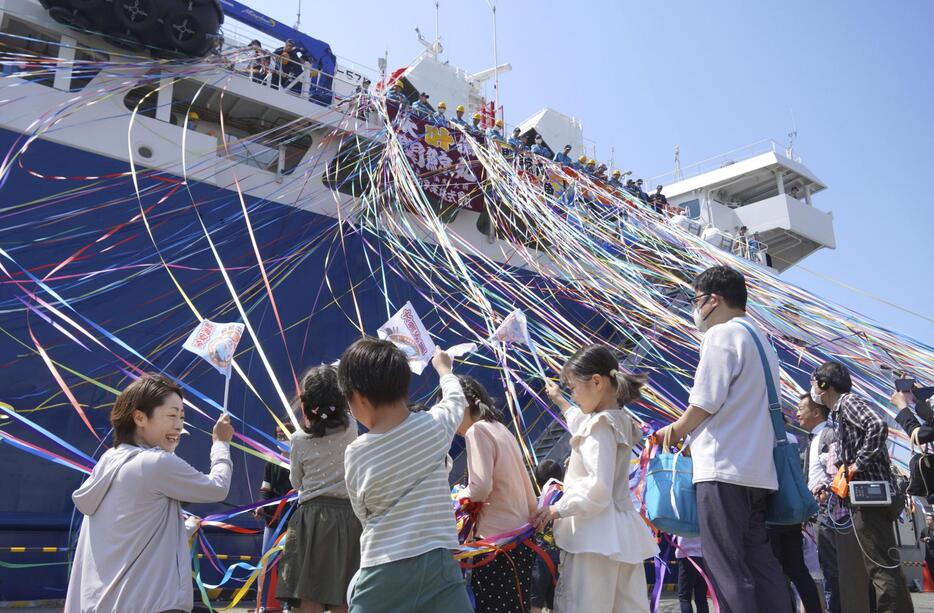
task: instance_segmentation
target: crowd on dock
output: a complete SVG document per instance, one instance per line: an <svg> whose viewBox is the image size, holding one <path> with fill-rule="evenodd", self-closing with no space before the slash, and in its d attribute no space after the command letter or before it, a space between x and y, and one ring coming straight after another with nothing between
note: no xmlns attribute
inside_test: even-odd
<svg viewBox="0 0 934 613"><path fill-rule="evenodd" d="M412 406L408 397L411 372L407 357L392 341L363 337L346 348L337 365L315 366L305 373L293 404L300 430L279 429L276 436L289 451L290 469L269 464L263 484L263 499L275 501L293 489L297 495L277 569L276 599L299 611L413 612L650 611L643 563L670 545L678 552L681 611L706 611L708 592L723 613L796 611L799 598L805 611L904 613L913 610L892 526L906 504L905 490L886 450L888 427L868 401L854 392L846 366L831 360L815 369L796 409L802 462L790 477L772 452L786 444L786 430L770 411L781 386L778 358L760 327L746 314L747 289L743 275L730 267L716 266L694 278L693 318L703 338L693 386L681 418L651 434L624 407L640 399L647 375L626 372L612 347L587 345L568 357L556 380L545 380L542 391L560 411L570 433L570 455L528 466L515 436L505 423L489 389L472 377L456 374L452 357L438 349L432 360L441 390L433 407ZM110 412L114 443L72 498L83 516L65 611L188 611L194 608L189 540L199 521L183 513L182 502L218 502L226 499L232 476L230 444L235 432L226 413L214 425L210 473L202 474L175 454L184 426L183 390L171 379L155 374L140 377L121 393ZM698 534L656 533L631 493L630 466L634 446L691 456ZM918 445L934 440L934 414L918 388L902 388L892 396L901 426ZM780 525L768 521L792 476L806 484L807 503L818 509L807 521ZM455 494L460 509L471 509L472 528L459 535L452 504L450 448L455 435L466 443L467 479ZM841 483L873 482L888 494L882 504L869 505L840 491ZM816 588L803 554L806 534L815 535L825 590ZM458 562L452 552L470 542L488 542L512 534L488 553ZM564 482L561 498L538 498L552 479ZM270 521L274 506L266 506L256 516Z"/></svg>

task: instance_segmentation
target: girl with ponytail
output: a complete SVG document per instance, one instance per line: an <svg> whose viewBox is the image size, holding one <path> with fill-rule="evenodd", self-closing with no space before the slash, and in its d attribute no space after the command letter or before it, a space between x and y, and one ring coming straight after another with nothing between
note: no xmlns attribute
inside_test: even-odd
<svg viewBox="0 0 934 613"><path fill-rule="evenodd" d="M345 596L349 584L360 563L360 539L362 528L352 509L345 483L344 451L357 437L356 423L351 417L346 399L339 386L337 369L327 364L310 368L302 377L300 394L292 401L302 428L291 437L290 467L290 482L299 495L299 504L291 516L288 526L288 533L278 567L277 599L288 602L301 611L322 611L347 612Z"/></svg>
<svg viewBox="0 0 934 613"><path fill-rule="evenodd" d="M629 488L629 471L632 446L641 438L641 430L622 407L640 398L645 377L623 373L615 355L604 345L588 345L572 355L561 371L561 383L569 389L574 404L567 402L557 384L547 382L547 395L563 412L572 435L570 460L566 471L564 496L557 503L539 511L535 518L541 526L553 520L556 544L563 550L555 596L556 611L649 612L649 606L645 588L643 561L659 552L649 529L633 506Z"/></svg>

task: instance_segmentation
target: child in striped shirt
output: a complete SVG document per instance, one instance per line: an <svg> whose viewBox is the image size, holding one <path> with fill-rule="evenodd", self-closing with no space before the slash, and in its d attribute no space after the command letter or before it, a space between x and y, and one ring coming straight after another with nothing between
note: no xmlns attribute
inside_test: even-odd
<svg viewBox="0 0 934 613"><path fill-rule="evenodd" d="M345 479L352 507L363 525L360 572L350 601L350 613L370 613L407 611L456 613L472 611L460 569L450 553L458 544L445 462L454 434L464 415L466 401L458 380L452 373L452 359L444 352L437 349L431 362L440 376L442 400L427 412L409 412L407 404L410 370L405 353L389 342L365 337L351 345L339 360L339 382L355 418L369 430L348 446L345 453Z"/></svg>

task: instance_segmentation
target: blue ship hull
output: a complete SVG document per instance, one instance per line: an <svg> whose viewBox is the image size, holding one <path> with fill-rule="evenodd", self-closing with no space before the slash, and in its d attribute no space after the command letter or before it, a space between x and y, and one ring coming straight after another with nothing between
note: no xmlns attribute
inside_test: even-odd
<svg viewBox="0 0 934 613"><path fill-rule="evenodd" d="M198 222L196 210L202 215L278 379L289 396L294 389L289 362L299 373L309 366L336 360L347 345L360 336L358 320L371 335L387 318L386 288L394 310L410 299L442 347L464 341L426 300L418 280L404 279L387 268L385 278L378 269L379 257L366 257L361 239L352 234L340 248L335 219L275 203L247 198L249 213L285 331L284 344L250 244L237 194L202 183L179 187L177 178L140 176L140 189L158 251L137 217L140 209L130 177L93 181L61 181L39 178L16 166L0 190L0 245L22 267L41 279L67 258L76 257L48 279L47 284L85 318L106 330L154 364L220 404L224 379L211 367L180 348L197 321L159 259L171 264L178 282L204 316L218 322L240 319ZM30 329L54 361L119 390L129 381L117 356L86 341L87 350L23 307L24 287L66 311L15 266L3 261L23 287L11 282L0 285L0 398L94 458L107 448L92 435L60 390L30 340ZM0 443L0 468L5 496L0 497L0 546L70 546L81 521L69 497L84 475ZM259 393L259 399L235 375L230 388L230 410L238 430L258 440L275 429L267 406L285 420L285 410L249 337L245 334L236 358ZM43 175L99 176L128 171L126 163L41 140L32 144L21 165ZM66 566L0 571L0 601L64 597ZM114 396L62 370L63 376L84 408L97 435L108 443L108 415ZM243 452L234 451L234 481L227 502L240 506L255 500L263 474L264 462ZM197 467L206 471L210 438L211 420L188 411L191 435L183 440L178 453ZM260 548L259 537L211 534L217 552L256 555ZM533 441L551 419L532 402L524 411L527 440ZM438 380L429 372L413 380L412 399L429 400ZM570 303L565 315L583 328L599 329L598 316ZM65 562L67 554L21 554L15 560L25 563ZM503 389L494 369L476 367L470 371L495 391ZM101 338L115 354L145 369L153 369L115 343ZM12 434L41 445L45 442L23 427L4 425ZM0 147L9 151L20 135L0 130ZM200 515L224 511L225 505L192 505L191 511ZM213 417L218 412L198 397L188 397ZM119 226L119 230L98 243L99 237ZM92 325L68 312L88 330Z"/></svg>

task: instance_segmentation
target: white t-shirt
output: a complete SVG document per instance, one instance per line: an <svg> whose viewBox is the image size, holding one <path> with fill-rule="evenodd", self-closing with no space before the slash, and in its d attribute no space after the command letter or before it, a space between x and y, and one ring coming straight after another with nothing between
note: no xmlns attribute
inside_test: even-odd
<svg viewBox="0 0 934 613"><path fill-rule="evenodd" d="M768 400L762 363L755 343L748 330L737 321L745 321L755 330L767 356L776 391L780 390L778 356L751 318L744 316L712 327L705 334L700 353L700 360L688 402L711 414L692 434L691 453L693 458L694 482L716 481L776 491L778 484L773 458L774 434L768 411Z"/></svg>

